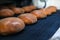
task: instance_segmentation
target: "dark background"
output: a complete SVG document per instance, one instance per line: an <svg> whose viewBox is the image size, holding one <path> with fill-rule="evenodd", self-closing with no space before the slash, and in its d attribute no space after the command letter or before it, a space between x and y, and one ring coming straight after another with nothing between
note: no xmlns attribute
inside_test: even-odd
<svg viewBox="0 0 60 40"><path fill-rule="evenodd" d="M25 29L23 31L13 35L5 36L0 36L0 40L47 40L53 36L53 35L60 26L60 11L58 9L57 12L43 19L38 20L37 23L30 25L26 25ZM5 2L2 2L1 5L13 4L17 4L15 5L22 7L28 5L32 4L31 3L31 1L29 0L30 1L24 0L16 0L12 1L8 2L9 1ZM25 2L26 1L28 2ZM28 4L27 5L27 3L28 3Z"/></svg>
<svg viewBox="0 0 60 40"><path fill-rule="evenodd" d="M32 0L0 0L0 5L7 5L11 4L21 7L25 6L30 5L32 4Z"/></svg>

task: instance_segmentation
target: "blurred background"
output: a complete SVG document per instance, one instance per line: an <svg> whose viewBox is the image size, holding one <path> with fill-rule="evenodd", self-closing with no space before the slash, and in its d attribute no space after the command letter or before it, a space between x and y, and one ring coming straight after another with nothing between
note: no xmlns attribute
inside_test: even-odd
<svg viewBox="0 0 60 40"><path fill-rule="evenodd" d="M14 5L21 7L26 6L32 4L32 0L0 0L0 5L6 5L4 6L9 5L11 4Z"/></svg>

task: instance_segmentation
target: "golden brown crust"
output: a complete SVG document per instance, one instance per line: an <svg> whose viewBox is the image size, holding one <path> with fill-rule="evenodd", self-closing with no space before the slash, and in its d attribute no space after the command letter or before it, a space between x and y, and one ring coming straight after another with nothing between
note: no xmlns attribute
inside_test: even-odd
<svg viewBox="0 0 60 40"><path fill-rule="evenodd" d="M54 6L48 6L50 7L46 8L46 12L47 11L51 13L56 12L57 8Z"/></svg>
<svg viewBox="0 0 60 40"><path fill-rule="evenodd" d="M22 8L24 9L25 12L30 12L32 10L27 6Z"/></svg>
<svg viewBox="0 0 60 40"><path fill-rule="evenodd" d="M38 18L38 19L42 18L46 18L44 17L48 16L43 13L43 10L37 10L30 12Z"/></svg>
<svg viewBox="0 0 60 40"><path fill-rule="evenodd" d="M43 13L47 15L51 15L51 11L50 13L49 10L45 10Z"/></svg>
<svg viewBox="0 0 60 40"><path fill-rule="evenodd" d="M20 31L24 29L25 25L23 21L21 19L14 17L9 17L11 18L6 18L1 20L0 23L0 34L5 35L12 34Z"/></svg>
<svg viewBox="0 0 60 40"><path fill-rule="evenodd" d="M0 12L0 16L13 16L14 14L14 12L12 10L8 9L1 9Z"/></svg>
<svg viewBox="0 0 60 40"><path fill-rule="evenodd" d="M24 10L21 8L12 8L12 10L15 14L19 14L24 13Z"/></svg>
<svg viewBox="0 0 60 40"><path fill-rule="evenodd" d="M25 23L26 24L31 24L37 22L37 18L32 14L28 13L24 14L22 14L17 17L21 18Z"/></svg>
<svg viewBox="0 0 60 40"><path fill-rule="evenodd" d="M32 5L29 6L31 10L37 9L36 8L36 7Z"/></svg>
<svg viewBox="0 0 60 40"><path fill-rule="evenodd" d="M23 7L24 11L26 12L30 12L35 9L36 9L36 7L32 5L28 6Z"/></svg>

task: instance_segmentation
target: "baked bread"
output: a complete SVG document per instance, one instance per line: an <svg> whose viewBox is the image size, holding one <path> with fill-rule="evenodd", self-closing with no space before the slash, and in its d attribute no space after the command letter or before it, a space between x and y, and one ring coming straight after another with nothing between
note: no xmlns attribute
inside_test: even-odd
<svg viewBox="0 0 60 40"><path fill-rule="evenodd" d="M14 12L12 10L8 9L1 9L0 12L0 16L5 16L3 17L9 16L13 16L14 14Z"/></svg>
<svg viewBox="0 0 60 40"><path fill-rule="evenodd" d="M57 8L54 6L50 6L45 9L46 11L46 12L50 13L48 14L51 15L52 13L57 11Z"/></svg>
<svg viewBox="0 0 60 40"><path fill-rule="evenodd" d="M24 10L21 8L12 8L12 10L15 14L19 14L24 13Z"/></svg>
<svg viewBox="0 0 60 40"><path fill-rule="evenodd" d="M24 11L26 12L30 12L35 9L36 9L36 7L32 5L28 6L23 7Z"/></svg>
<svg viewBox="0 0 60 40"><path fill-rule="evenodd" d="M14 17L8 17L10 18L5 18L1 20L0 21L0 35L7 35L16 33L21 31L25 28L25 24L24 23L21 19Z"/></svg>
<svg viewBox="0 0 60 40"><path fill-rule="evenodd" d="M41 10L33 10L35 11L30 12L38 18L36 19L45 18L47 15L43 13L45 11Z"/></svg>
<svg viewBox="0 0 60 40"><path fill-rule="evenodd" d="M27 14L22 14L17 17L23 20L25 24L32 24L37 22L37 19L33 14L29 13L25 13Z"/></svg>

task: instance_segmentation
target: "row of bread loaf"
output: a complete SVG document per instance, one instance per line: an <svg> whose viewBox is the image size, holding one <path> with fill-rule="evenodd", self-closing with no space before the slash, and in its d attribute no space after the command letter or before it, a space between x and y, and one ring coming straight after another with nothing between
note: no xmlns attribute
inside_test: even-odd
<svg viewBox="0 0 60 40"><path fill-rule="evenodd" d="M24 13L24 14L21 14L18 17L8 17L8 18L5 18L0 20L0 33L1 35L8 35L8 34L13 34L22 31L25 28L25 24L32 24L37 22L37 19L41 19L41 18L44 18L47 17L48 15L51 15L53 12L56 12L57 8L53 6L51 6L47 8L43 8L44 9L34 10L34 11L30 12L32 10L28 8L26 8L26 10L25 10L26 12L30 12L30 13ZM6 15L7 14L7 15L9 14L9 10L12 15L14 12L11 11L11 10L7 9L4 10L5 12L2 12L2 14ZM34 7L32 9L34 9ZM18 11L17 11L19 13ZM3 11L3 10L2 10ZM20 10L21 11L21 10ZM26 11L27 10L27 11ZM30 10L30 11L29 10ZM11 13L12 12L12 13ZM4 14L5 13L5 14Z"/></svg>

